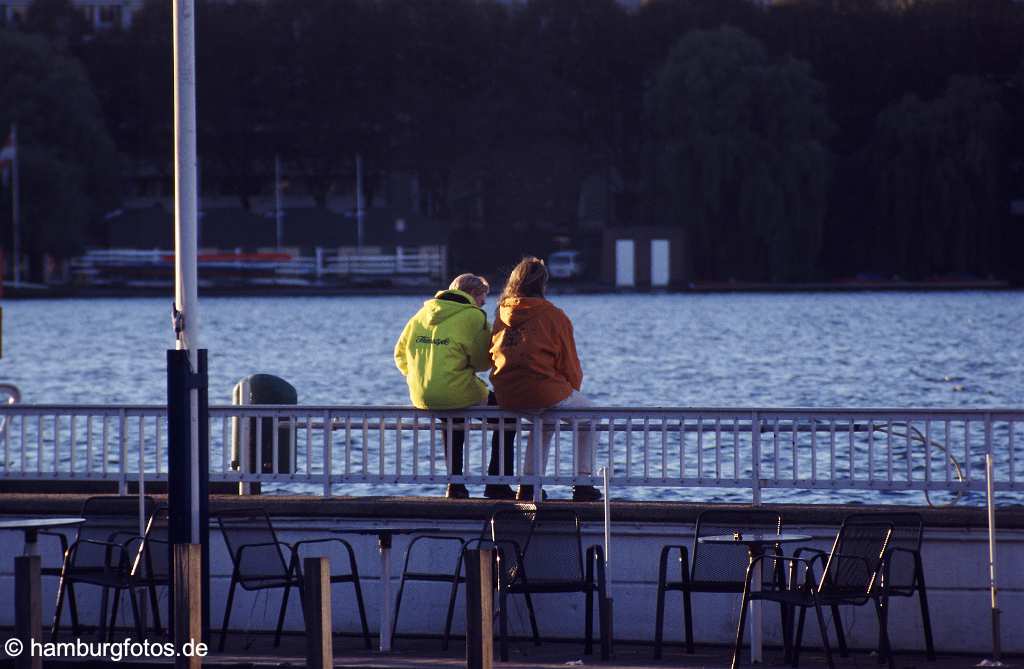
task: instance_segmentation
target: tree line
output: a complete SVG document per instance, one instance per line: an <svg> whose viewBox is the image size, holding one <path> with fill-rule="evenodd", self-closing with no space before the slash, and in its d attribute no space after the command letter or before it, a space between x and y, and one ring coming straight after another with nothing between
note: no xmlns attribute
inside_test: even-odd
<svg viewBox="0 0 1024 669"><path fill-rule="evenodd" d="M199 138L204 183L235 197L242 208L269 189L275 155L286 159L290 174L321 207L333 193L350 191L355 154L365 159L370 197L385 188L384 174L416 174L423 212L452 223L454 250L506 260L556 235L577 239L594 232L580 223L586 202L597 199L600 225L680 226L685 236L690 280L803 281L865 275L917 279L940 275L1020 278L1021 219L1010 216L1010 200L1024 195L1024 4L1010 0L802 0L768 8L746 0L654 0L631 10L612 0L532 0L516 2L465 0L265 0L261 2L198 2L196 31ZM18 120L26 140L50 147L53 166L33 192L32 244L63 254L90 239L90 224L125 193L123 175L172 173L171 3L152 1L134 16L131 30L92 32L67 0L36 0L21 27L0 31L0 49L25 51L18 59L0 56L0 83L21 74L19 63L36 58L44 71L67 70L77 84L0 84L0 121ZM55 138L55 110L8 104L8 100L64 94L60 114L91 119L74 133ZM67 200L58 215L45 214L57 197Z"/></svg>

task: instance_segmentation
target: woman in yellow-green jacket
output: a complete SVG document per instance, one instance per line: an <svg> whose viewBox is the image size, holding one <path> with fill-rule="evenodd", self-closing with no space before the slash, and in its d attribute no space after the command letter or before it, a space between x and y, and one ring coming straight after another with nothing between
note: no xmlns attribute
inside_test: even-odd
<svg viewBox="0 0 1024 669"><path fill-rule="evenodd" d="M475 373L491 369L490 347L491 333L483 307L490 288L484 277L464 273L453 280L448 290L438 292L433 299L427 300L406 325L395 346L394 355L396 365L407 381L412 405L424 409L447 410L496 404L495 396ZM459 476L463 475L463 457L465 431L453 430L450 459L448 465L450 475ZM504 475L513 474L513 448L514 430L506 430L504 436ZM500 434L494 430L488 474L499 475ZM515 496L508 485L487 485L484 494L488 498L507 499ZM470 495L464 484L448 484L446 495L451 498L465 498ZM447 452L447 430L441 430ZM462 424L464 419L454 419L455 424Z"/></svg>

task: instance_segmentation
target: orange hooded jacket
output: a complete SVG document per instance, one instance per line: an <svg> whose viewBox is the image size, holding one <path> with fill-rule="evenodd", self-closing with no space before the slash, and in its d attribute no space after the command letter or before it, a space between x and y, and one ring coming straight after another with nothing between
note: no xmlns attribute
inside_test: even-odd
<svg viewBox="0 0 1024 669"><path fill-rule="evenodd" d="M564 312L545 299L529 297L515 297L502 300L493 328L490 351L493 363L490 377L499 406L515 409L541 409L551 407L568 397L574 389L580 391L583 376L575 345L572 324Z"/></svg>

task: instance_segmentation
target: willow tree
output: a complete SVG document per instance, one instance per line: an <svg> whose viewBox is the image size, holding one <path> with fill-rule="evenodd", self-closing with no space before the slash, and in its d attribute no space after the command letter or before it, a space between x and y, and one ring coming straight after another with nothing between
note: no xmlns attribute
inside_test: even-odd
<svg viewBox="0 0 1024 669"><path fill-rule="evenodd" d="M971 273L984 275L998 270L995 264L1000 255L1000 231L1007 211L1005 185L1006 114L1000 102L998 88L975 77L952 77L943 96L927 102L911 94L881 113L868 154L871 173L875 175L875 208L868 220L877 267L919 278L930 274Z"/></svg>
<svg viewBox="0 0 1024 669"><path fill-rule="evenodd" d="M120 194L120 162L101 115L100 106L84 70L76 60L62 54L43 38L0 29L0 136L6 138L11 122L18 125L18 154L20 170L20 226L23 252L37 258L32 263L34 280L39 278L40 258L44 253L66 258L79 252L86 241L89 225L98 221L103 213L117 206ZM11 217L9 186L0 190L0 245L9 248Z"/></svg>
<svg viewBox="0 0 1024 669"><path fill-rule="evenodd" d="M772 61L758 41L737 29L726 27L711 31L693 31L678 41L659 72L646 101L654 143L657 187L664 210L663 221L683 226L691 279L789 280L806 279L814 274L821 245L830 163L826 142L833 129L824 104L824 87L814 79L807 64L789 57Z"/></svg>

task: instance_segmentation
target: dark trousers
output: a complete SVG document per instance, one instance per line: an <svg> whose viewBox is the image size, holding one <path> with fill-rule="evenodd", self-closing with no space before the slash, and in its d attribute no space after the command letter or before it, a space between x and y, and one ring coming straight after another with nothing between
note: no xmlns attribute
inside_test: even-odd
<svg viewBox="0 0 1024 669"><path fill-rule="evenodd" d="M487 422L496 426L492 436L490 458L488 469L488 475L500 475L499 458L503 456L504 464L504 475L510 475L514 474L514 447L515 429L504 429L504 448L500 445L501 435L497 427L498 423L497 419L492 419ZM452 461L449 468L450 475L463 475L464 457L465 431L461 429L452 429ZM489 392L487 406L497 406L494 392ZM452 418L453 428L457 426L464 426L465 418ZM442 429L442 438L447 450L447 430L445 425Z"/></svg>

